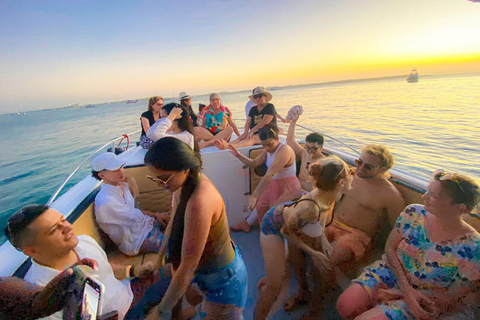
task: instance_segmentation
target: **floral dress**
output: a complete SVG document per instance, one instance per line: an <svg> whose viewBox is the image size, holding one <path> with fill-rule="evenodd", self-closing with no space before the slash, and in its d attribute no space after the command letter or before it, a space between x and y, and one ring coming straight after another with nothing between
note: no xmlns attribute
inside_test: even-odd
<svg viewBox="0 0 480 320"><path fill-rule="evenodd" d="M404 269L410 284L414 288L427 296L434 296L435 292L447 290L453 298L461 287L474 287L474 281L480 280L480 234L473 232L452 241L438 242L432 242L425 226L431 223L433 216L430 212L426 211L423 205L414 204L406 207L399 217L396 223L396 230L404 236L397 248L397 255ZM399 288L398 280L389 265L385 254L382 259L368 266L358 278L354 279L352 283L357 283L363 286L371 296L380 288ZM415 319L410 312L407 304L402 300L394 300L378 305L389 319Z"/></svg>
<svg viewBox="0 0 480 320"><path fill-rule="evenodd" d="M216 134L225 128L228 124L228 119L232 117L231 111L225 106L221 105L220 110L217 115L211 106L208 106L205 111L202 111L204 116L206 120L206 129L210 131L211 133Z"/></svg>

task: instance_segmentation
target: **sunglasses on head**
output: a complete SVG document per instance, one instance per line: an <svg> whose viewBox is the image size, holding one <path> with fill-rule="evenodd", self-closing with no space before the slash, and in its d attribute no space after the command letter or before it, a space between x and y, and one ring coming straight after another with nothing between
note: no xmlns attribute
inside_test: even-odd
<svg viewBox="0 0 480 320"><path fill-rule="evenodd" d="M145 177L147 178L156 183L157 183L157 185L160 183L165 186L169 181L176 173L173 173L168 179L164 181L164 180L148 175Z"/></svg>
<svg viewBox="0 0 480 320"><path fill-rule="evenodd" d="M448 172L444 171L446 170L440 169L434 172L433 176L435 180L444 181L453 181L463 194L468 196L468 195L463 188L457 178L455 174L455 173Z"/></svg>
<svg viewBox="0 0 480 320"><path fill-rule="evenodd" d="M253 99L259 99L265 95L263 94L255 94L254 96L253 94Z"/></svg>

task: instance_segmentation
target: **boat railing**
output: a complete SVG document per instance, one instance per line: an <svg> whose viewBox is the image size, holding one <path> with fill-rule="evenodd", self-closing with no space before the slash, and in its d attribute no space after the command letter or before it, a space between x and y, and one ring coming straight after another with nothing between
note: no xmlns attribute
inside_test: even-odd
<svg viewBox="0 0 480 320"><path fill-rule="evenodd" d="M354 148L338 139L324 133L321 133L316 130L297 124L296 123L296 127L299 127L303 129L314 133L318 133L325 137L327 137L332 140L349 149L353 151L355 155L360 155L360 152ZM235 123L240 122L245 122L245 119L234 119Z"/></svg>
<svg viewBox="0 0 480 320"><path fill-rule="evenodd" d="M99 152L105 148L112 144L112 153L115 149L115 142L124 139L125 135L123 135L109 141L97 149L80 163L70 174L65 180L57 189L50 198L47 203L47 206L49 206L53 203L56 198L73 176L85 163ZM127 134L127 136L130 136L138 133L142 130L138 130Z"/></svg>
<svg viewBox="0 0 480 320"><path fill-rule="evenodd" d="M423 194L425 191L428 184L427 180L413 176L412 174L403 170L396 168L394 168L388 171L392 177L392 181L407 188L419 193ZM316 132L336 142L350 150L354 152L352 153L354 154L341 151L336 148L325 147L324 150L329 153L333 153L339 156L351 165L355 165L354 164L355 159L362 153L346 143L342 142L342 141L329 135L322 133L308 127L297 124L296 126L310 132ZM245 122L245 119L235 119L236 121Z"/></svg>

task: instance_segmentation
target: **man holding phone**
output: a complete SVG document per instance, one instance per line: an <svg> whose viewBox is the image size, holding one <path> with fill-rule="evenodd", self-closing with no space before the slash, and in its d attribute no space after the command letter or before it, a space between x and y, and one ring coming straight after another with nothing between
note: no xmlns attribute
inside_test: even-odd
<svg viewBox="0 0 480 320"><path fill-rule="evenodd" d="M118 274L122 272L127 277L125 266L115 266L110 264L104 251L91 237L85 235L75 236L72 225L59 212L44 205L31 205L23 208L8 219L6 230L6 235L13 246L32 258L32 264L24 279L33 284L43 286L60 273L82 259L89 258L97 261L98 267L96 279L104 285L105 291L99 307L103 314L118 310L119 319L123 319L131 306L134 296L129 283L125 283L115 278L114 271ZM47 319L62 319L62 312L56 312Z"/></svg>

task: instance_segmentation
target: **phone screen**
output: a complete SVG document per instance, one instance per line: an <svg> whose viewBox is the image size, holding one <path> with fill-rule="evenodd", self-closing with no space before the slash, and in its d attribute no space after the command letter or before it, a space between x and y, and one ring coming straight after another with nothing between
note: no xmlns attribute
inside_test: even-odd
<svg viewBox="0 0 480 320"><path fill-rule="evenodd" d="M85 285L83 299L82 320L92 320L96 319L101 291L100 286L90 279L87 278Z"/></svg>

